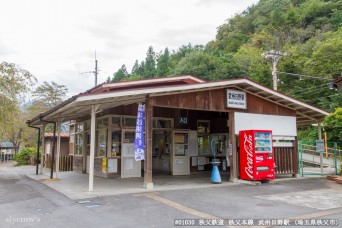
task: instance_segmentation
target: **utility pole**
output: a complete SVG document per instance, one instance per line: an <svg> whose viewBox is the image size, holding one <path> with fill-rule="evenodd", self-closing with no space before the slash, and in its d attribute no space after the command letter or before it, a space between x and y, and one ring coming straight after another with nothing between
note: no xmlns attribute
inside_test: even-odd
<svg viewBox="0 0 342 228"><path fill-rule="evenodd" d="M98 71L98 60L96 58L96 51L95 53L95 69L94 73L95 79L95 86L97 86Z"/></svg>
<svg viewBox="0 0 342 228"><path fill-rule="evenodd" d="M261 54L266 58L272 60L272 74L273 88L276 92L278 88L277 87L278 82L277 73L277 63L278 63L281 56L285 56L288 54L285 52L278 51L272 50L269 51Z"/></svg>
<svg viewBox="0 0 342 228"><path fill-rule="evenodd" d="M84 74L93 73L95 77L95 86L97 86L98 70L99 72L98 67L98 60L96 58L96 50L95 53L95 70L93 71L83 72L79 74Z"/></svg>

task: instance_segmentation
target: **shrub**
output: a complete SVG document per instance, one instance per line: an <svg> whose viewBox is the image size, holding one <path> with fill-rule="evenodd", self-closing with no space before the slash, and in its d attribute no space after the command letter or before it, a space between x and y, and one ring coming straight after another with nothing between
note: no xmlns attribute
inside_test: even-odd
<svg viewBox="0 0 342 228"><path fill-rule="evenodd" d="M30 164L30 158L31 156L36 154L36 148L32 147L25 147L27 148L23 148L20 153L16 154L14 157L14 159L17 163L17 165L26 165Z"/></svg>

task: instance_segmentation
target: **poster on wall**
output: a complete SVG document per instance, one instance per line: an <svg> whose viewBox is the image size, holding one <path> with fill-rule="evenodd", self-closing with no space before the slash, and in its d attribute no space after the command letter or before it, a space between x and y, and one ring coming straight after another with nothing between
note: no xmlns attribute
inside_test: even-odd
<svg viewBox="0 0 342 228"><path fill-rule="evenodd" d="M185 134L183 133L175 133L174 137L174 141L175 143L184 144L185 142Z"/></svg>
<svg viewBox="0 0 342 228"><path fill-rule="evenodd" d="M108 163L107 161L108 167L108 173L117 173L118 171L118 160L116 159L108 159Z"/></svg>
<svg viewBox="0 0 342 228"><path fill-rule="evenodd" d="M128 170L133 170L134 166L133 159L129 159L129 158L125 160L125 169Z"/></svg>
<svg viewBox="0 0 342 228"><path fill-rule="evenodd" d="M175 155L185 155L185 145L183 144L175 144L175 147L174 152L175 150Z"/></svg>
<svg viewBox="0 0 342 228"><path fill-rule="evenodd" d="M134 144L134 148L135 160L138 161L144 160L145 144L145 105L140 103L139 102L138 109L136 124L136 127Z"/></svg>

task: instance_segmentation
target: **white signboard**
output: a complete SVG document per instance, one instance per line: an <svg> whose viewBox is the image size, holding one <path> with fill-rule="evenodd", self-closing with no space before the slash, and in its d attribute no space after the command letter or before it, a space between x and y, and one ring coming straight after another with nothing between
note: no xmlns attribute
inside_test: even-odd
<svg viewBox="0 0 342 228"><path fill-rule="evenodd" d="M324 141L322 140L316 140L316 152L323 153L325 151L324 146Z"/></svg>
<svg viewBox="0 0 342 228"><path fill-rule="evenodd" d="M132 170L133 168L133 159L126 159L125 164L125 169L128 170Z"/></svg>
<svg viewBox="0 0 342 228"><path fill-rule="evenodd" d="M246 93L242 91L234 90L227 89L227 107L230 108L246 109L247 107L247 100Z"/></svg>
<svg viewBox="0 0 342 228"><path fill-rule="evenodd" d="M207 164L207 162L206 157L198 157L198 166L201 166Z"/></svg>
<svg viewBox="0 0 342 228"><path fill-rule="evenodd" d="M134 143L123 143L122 146L122 157L134 157L135 153L134 155Z"/></svg>
<svg viewBox="0 0 342 228"><path fill-rule="evenodd" d="M190 131L189 134L189 156L198 156L198 146L197 131Z"/></svg>
<svg viewBox="0 0 342 228"><path fill-rule="evenodd" d="M268 130L272 130L273 136L297 136L296 117L292 116L286 116L266 115L258 114L244 113L234 112L235 124L235 134L238 135L240 130L249 130L254 129L263 130L267 129Z"/></svg>
<svg viewBox="0 0 342 228"><path fill-rule="evenodd" d="M108 169L108 173L117 173L118 167L118 160L116 159L112 159L108 158L108 165L107 163Z"/></svg>

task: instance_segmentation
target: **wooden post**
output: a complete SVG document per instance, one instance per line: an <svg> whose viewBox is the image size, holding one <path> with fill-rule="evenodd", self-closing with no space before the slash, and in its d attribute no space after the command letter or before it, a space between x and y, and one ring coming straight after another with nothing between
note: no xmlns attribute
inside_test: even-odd
<svg viewBox="0 0 342 228"><path fill-rule="evenodd" d="M56 164L56 178L58 178L59 171L60 167L59 163L60 157L61 140L61 119L59 119L57 125L58 129L57 134L57 147Z"/></svg>
<svg viewBox="0 0 342 228"><path fill-rule="evenodd" d="M322 140L322 128L321 123L318 123L318 139L321 140ZM323 174L323 152L320 152L320 166L321 174Z"/></svg>
<svg viewBox="0 0 342 228"><path fill-rule="evenodd" d="M234 112L230 112L229 115L229 139L230 143L232 146L232 156L228 156L230 157L230 181L233 182L237 182L238 180L238 163L237 148L235 132L235 125Z"/></svg>
<svg viewBox="0 0 342 228"><path fill-rule="evenodd" d="M145 135L146 139L145 140L145 147L144 168L144 183L143 187L149 189L149 188L153 188L152 175L152 127L153 107L153 103L150 98L146 98L145 109Z"/></svg>
<svg viewBox="0 0 342 228"><path fill-rule="evenodd" d="M298 149L297 151L298 146L297 137L295 137L293 148L293 152L292 157L293 159L292 163L293 161L293 172L292 177L297 177L298 171Z"/></svg>
<svg viewBox="0 0 342 228"><path fill-rule="evenodd" d="M89 191L93 191L94 173L94 168L95 150L95 139L96 133L95 129L96 123L96 111L99 107L99 105L92 105L91 112L91 126L90 145L90 158L89 177Z"/></svg>
<svg viewBox="0 0 342 228"><path fill-rule="evenodd" d="M45 146L45 136L44 136L45 134L46 124L43 124L42 129L42 152L41 159L40 174L43 174L43 168L45 164L46 155Z"/></svg>

